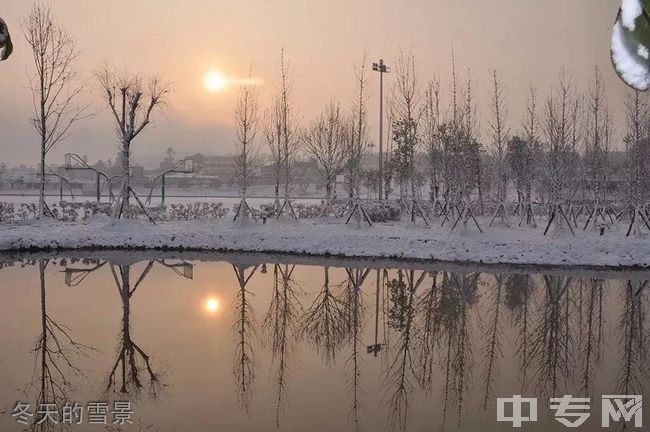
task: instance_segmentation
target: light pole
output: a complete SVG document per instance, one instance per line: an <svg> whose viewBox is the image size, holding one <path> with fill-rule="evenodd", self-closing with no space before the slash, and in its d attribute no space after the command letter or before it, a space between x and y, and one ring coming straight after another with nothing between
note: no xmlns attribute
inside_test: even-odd
<svg viewBox="0 0 650 432"><path fill-rule="evenodd" d="M379 200L383 200L383 74L390 72L390 68L384 64L383 59L380 59L378 63L373 63L372 67L373 71L379 72L380 76L380 111L379 134L379 185L378 189L379 195Z"/></svg>

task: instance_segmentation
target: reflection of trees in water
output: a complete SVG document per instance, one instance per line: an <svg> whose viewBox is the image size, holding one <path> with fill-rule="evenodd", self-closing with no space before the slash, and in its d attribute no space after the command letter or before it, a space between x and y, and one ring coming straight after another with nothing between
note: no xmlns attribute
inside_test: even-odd
<svg viewBox="0 0 650 432"><path fill-rule="evenodd" d="M628 280L625 286L622 301L623 306L619 326L622 354L620 361L620 369L618 375L618 389L621 394L641 394L643 375L648 373L648 349L647 330L645 326L647 302L648 281L639 282Z"/></svg>
<svg viewBox="0 0 650 432"><path fill-rule="evenodd" d="M71 335L71 329L53 319L47 312L46 295L46 278L45 271L50 259L39 259L38 264L39 268L41 312L40 318L41 326L41 331L35 343L34 350L36 357L33 380L30 387L38 387L38 393L36 403L37 408L43 404L53 404L58 407L64 402L69 401L68 397L74 386L70 376L83 377L84 373L73 363L74 357L86 356L93 348L75 341ZM29 430L50 430L54 426L46 419L40 424L36 424L44 418L36 415Z"/></svg>
<svg viewBox="0 0 650 432"><path fill-rule="evenodd" d="M280 416L286 394L286 375L288 364L292 356L300 330L298 325L300 317L301 305L299 300L300 288L291 277L296 265L283 265L275 264L274 269L274 281L271 302L263 323L265 331L265 341L270 346L274 362L277 362L277 369L275 381L277 393L275 414L276 420L276 427L280 427Z"/></svg>
<svg viewBox="0 0 650 432"><path fill-rule="evenodd" d="M327 364L334 362L336 355L348 333L348 323L345 303L337 296L336 291L341 289L341 284L332 286L330 279L330 267L324 266L324 282L318 294L303 316L301 325L302 333L315 347L317 351L324 359Z"/></svg>
<svg viewBox="0 0 650 432"><path fill-rule="evenodd" d="M171 270L178 275L189 279L193 279L193 265L186 262L176 263L169 263L164 260L156 259L150 259L147 263L145 268L131 288L131 270L132 264L110 264L110 270L122 303L122 320L116 360L107 378L104 396L107 397L110 391L138 397L143 389L147 390L150 397L155 398L165 385L161 380L161 374L154 371L150 357L132 338L131 318L131 299L133 295L146 278L156 263ZM100 262L89 268L80 268L66 267L64 271L65 275L65 283L70 286L76 286L83 282L88 275L102 268L107 262Z"/></svg>
<svg viewBox="0 0 650 432"><path fill-rule="evenodd" d="M471 307L477 303L479 273L462 274L458 273L450 273L443 277L443 290L440 310L442 322L443 336L446 340L443 356L444 382L443 399L443 410L442 427L445 427L450 398L454 398L453 402L456 406L459 426L461 421L464 400L468 391L472 358L472 344L469 312Z"/></svg>
<svg viewBox="0 0 650 432"><path fill-rule="evenodd" d="M414 340L417 360L416 368L420 385L427 394L431 394L434 375L436 368L436 350L440 344L441 320L441 314L438 313L440 307L441 297L441 286L438 282L438 274L435 272L431 274L431 284L426 286L422 293L417 296L416 303L416 315L415 336Z"/></svg>
<svg viewBox="0 0 650 432"><path fill-rule="evenodd" d="M501 347L501 338L503 334L503 329L500 321L502 310L503 292L504 282L508 277L502 274L495 275L496 283L494 288L490 287L488 294L488 299L489 303L487 308L488 320L483 327L484 331L484 357L486 368L484 375L485 382L484 387L483 410L487 409L488 399L493 394L495 377L498 367L498 361L503 355Z"/></svg>
<svg viewBox="0 0 650 432"><path fill-rule="evenodd" d="M519 360L520 366L521 387L522 391L526 389L527 385L530 356L530 313L531 299L535 289L533 278L527 274L512 274L506 276L505 283L505 304L510 312L512 320L516 329L516 354Z"/></svg>
<svg viewBox="0 0 650 432"><path fill-rule="evenodd" d="M116 391L119 385L118 393L139 396L142 390L146 389L150 397L155 398L164 386L159 373L154 372L149 355L133 340L132 336L130 319L131 315L131 299L133 295L149 273L154 264L155 260L150 260L145 268L136 281L132 289L130 279L131 265L119 265L111 264L110 268L119 294L122 302L122 327L119 339L117 358L108 376L108 382L105 389L106 394L111 391Z"/></svg>
<svg viewBox="0 0 650 432"><path fill-rule="evenodd" d="M543 302L538 312L538 321L533 331L533 338L531 352L531 361L535 362L538 392L543 395L549 394L558 395L561 381L567 379L570 374L570 352L573 341L570 329L570 286L573 279L566 277L544 275L545 291Z"/></svg>
<svg viewBox="0 0 650 432"><path fill-rule="evenodd" d="M370 273L370 269L354 269L346 268L347 278L343 299L343 308L347 317L346 324L346 329L348 333L348 342L350 345L350 353L346 360L346 377L350 393L351 393L350 400L351 405L349 414L353 422L355 430L359 430L359 411L361 407L360 400L360 395L361 391L360 382L361 376L359 350L363 345L361 340L363 323L364 309L361 287Z"/></svg>
<svg viewBox="0 0 650 432"><path fill-rule="evenodd" d="M389 424L405 429L413 400L420 387L429 397L440 386L443 429L449 421L446 416L456 408L459 427L465 412L472 374L475 343L472 332L479 293L480 273L424 272L412 270L383 270L377 270L378 277L376 297L377 333L384 327L382 350L383 400L388 405ZM569 276L498 275L481 295L480 352L475 356L481 360L482 380L476 396L485 408L500 383L498 369L506 329L503 319L511 319L515 352L520 364L520 380L523 390L530 381L537 385L539 395L549 394L558 395L569 382L585 396L591 396L603 358L604 344L606 282L599 279L572 280ZM277 394L275 401L275 420L278 427L287 401L288 370L300 337L312 344L328 366L343 358L349 398L350 420L355 430L359 430L363 393L361 386L365 308L363 285L372 270L347 268L345 281L332 281L330 267L323 267L323 283L304 314L300 303L301 289L293 278L295 265L275 265L271 300L263 321L262 339L273 355L272 374ZM106 389L136 395L146 389L155 397L163 383L149 356L133 339L130 300L157 261L151 260L132 285L133 269L127 265L110 265L122 303L122 326L116 361L109 375ZM38 355L33 386L39 385L39 402L62 401L72 386L68 374L81 375L71 360L89 348L72 340L69 329L51 319L46 310L45 271L48 261L41 259L41 333L34 347ZM620 302L620 356L617 391L622 395L642 392L648 365L646 310L648 306L648 282L627 281ZM239 406L247 412L254 394L257 364L254 349L257 327L249 284L258 266L233 265L240 286L234 301L232 326L235 348L233 371ZM67 269L66 283L77 285L92 271L106 267L101 262L90 269Z"/></svg>
<svg viewBox="0 0 650 432"><path fill-rule="evenodd" d="M233 307L234 313L234 318L232 327L235 335L236 348L235 349L233 374L235 379L238 403L248 414L250 401L254 392L256 359L251 339L255 337L256 332L255 330L256 322L250 299L252 295L247 288L248 283L257 270L258 266L255 266L250 273L246 276L247 266L237 266L233 265L239 286Z"/></svg>
<svg viewBox="0 0 650 432"><path fill-rule="evenodd" d="M387 370L385 381L387 395L389 402L389 422L393 425L399 425L402 429L406 429L406 425L410 403L409 398L414 388L412 381L418 381L416 367L413 360L412 351L413 339L416 332L414 328L415 315L416 291L426 276L426 272L421 272L418 276L414 270L398 270L398 278L388 283L391 294L391 306L389 318L393 320L393 327L398 334L391 350L394 356ZM407 276L404 282L403 273Z"/></svg>
<svg viewBox="0 0 650 432"><path fill-rule="evenodd" d="M586 297L583 293L583 281L581 281L579 307L580 314L579 333L579 343L578 362L580 366L580 375L581 395L590 396L592 392L593 380L594 375L602 360L604 324L603 310L604 304L604 291L606 287L606 282L600 279L587 280Z"/></svg>

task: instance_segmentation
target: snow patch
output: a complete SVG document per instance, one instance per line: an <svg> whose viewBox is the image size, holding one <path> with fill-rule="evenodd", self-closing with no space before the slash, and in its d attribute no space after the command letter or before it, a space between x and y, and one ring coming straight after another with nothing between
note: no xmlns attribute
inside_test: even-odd
<svg viewBox="0 0 650 432"><path fill-rule="evenodd" d="M623 0L621 8L621 21L624 27L631 31L635 31L635 22L637 18L641 15L643 11L643 7L640 0Z"/></svg>
<svg viewBox="0 0 650 432"><path fill-rule="evenodd" d="M611 48L612 52L612 59L615 67L625 82L631 86L640 90L647 90L650 86L650 69L647 63L639 61L627 48L624 35L624 28L620 21L617 21L613 28L612 44Z"/></svg>
<svg viewBox="0 0 650 432"><path fill-rule="evenodd" d="M640 43L637 50L637 54L643 58L647 60L649 59L650 55L648 48L641 44Z"/></svg>

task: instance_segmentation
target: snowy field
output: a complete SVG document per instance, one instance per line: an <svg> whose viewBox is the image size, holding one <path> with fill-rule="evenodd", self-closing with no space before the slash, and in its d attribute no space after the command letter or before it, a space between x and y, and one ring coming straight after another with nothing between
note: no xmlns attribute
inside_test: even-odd
<svg viewBox="0 0 650 432"><path fill-rule="evenodd" d="M43 222L0 226L0 251L48 249L89 249L112 248L264 252L354 257L358 258L367 257L463 262L565 266L638 267L644 268L650 266L650 242L648 238L626 237L623 227L600 236L594 231L577 231L574 238L566 231L543 236L541 229L493 227L482 234L467 227L450 233L448 225L441 229L437 224L432 227L412 226L407 223L386 223L364 228L346 225L339 220L270 221L266 224L254 224L239 226L226 219L164 222L152 225L144 221L114 220L98 214L83 223Z"/></svg>

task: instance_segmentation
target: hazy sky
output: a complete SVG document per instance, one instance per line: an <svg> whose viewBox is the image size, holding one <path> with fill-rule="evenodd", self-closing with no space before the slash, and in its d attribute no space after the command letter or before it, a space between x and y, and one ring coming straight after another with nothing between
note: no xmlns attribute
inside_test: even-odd
<svg viewBox="0 0 650 432"><path fill-rule="evenodd" d="M251 62L262 84L259 95L264 108L276 88L280 48L284 45L295 80L295 102L304 123L312 119L332 96L347 106L351 101L355 65L359 64L364 47L372 61L382 57L392 66L400 49L413 49L419 76L423 83L439 73L444 91L448 86L452 44L463 77L470 66L478 86L476 94L483 125L488 114L488 70L496 66L503 76L513 132L517 132L529 84L535 84L543 96L565 66L584 91L595 64L602 69L610 101L620 126L626 87L616 78L609 61L610 29L620 2L616 0L366 0L259 0L237 1L211 0L50 0L58 21L65 25L77 41L81 54L77 66L94 94L89 96L100 114L76 126L71 137L50 154L50 163L62 163L64 153L71 151L89 155L90 160L114 158L117 146L113 126L97 95L97 86L90 73L105 62L147 73L159 73L175 84L169 109L133 143L135 159L151 163L171 145L182 155L190 152L225 153L232 151L233 133L231 126L236 85L214 94L205 88L204 75L213 69L232 79L245 75ZM32 4L27 0L3 0L0 15L10 27L15 48L12 58L0 64L0 162L36 164L39 142L27 121L31 114L31 98L28 88L28 76L34 68L19 23ZM372 137L376 140L378 117L378 76L372 76L370 115Z"/></svg>

